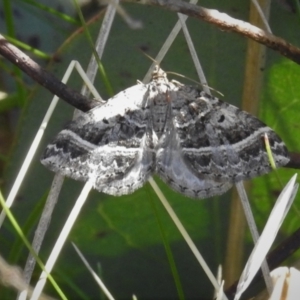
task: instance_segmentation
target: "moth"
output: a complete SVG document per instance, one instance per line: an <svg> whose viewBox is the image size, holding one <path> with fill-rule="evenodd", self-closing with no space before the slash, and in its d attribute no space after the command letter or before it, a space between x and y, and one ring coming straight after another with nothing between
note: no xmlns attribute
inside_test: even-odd
<svg viewBox="0 0 300 300"><path fill-rule="evenodd" d="M157 66L152 73L152 81L147 84L139 83L117 94L102 105L82 114L64 128L47 147L41 159L42 164L51 170L80 181L92 180L95 189L101 192L117 196L131 193L143 186L151 175L156 174L173 189L192 198L206 198L226 192L234 183L270 172L271 168L263 137L267 133L275 162L278 167L285 165L289 161L287 148L277 134L254 116L214 97L195 87L168 80L165 72Z"/></svg>

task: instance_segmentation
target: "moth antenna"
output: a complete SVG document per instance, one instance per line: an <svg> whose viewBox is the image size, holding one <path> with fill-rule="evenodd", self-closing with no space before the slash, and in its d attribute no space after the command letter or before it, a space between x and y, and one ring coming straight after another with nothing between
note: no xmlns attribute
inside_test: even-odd
<svg viewBox="0 0 300 300"><path fill-rule="evenodd" d="M220 96L224 97L224 94L223 94L219 91L207 85L208 84L203 84L191 78L181 74L175 72L167 71L165 72L168 74L170 74L175 75L179 77L187 79L192 82L203 87L205 86L205 87L209 88L209 90L213 91L220 95Z"/></svg>
<svg viewBox="0 0 300 300"><path fill-rule="evenodd" d="M160 67L160 63L157 61L152 57L145 52L140 48L137 49L140 51L141 51L141 53L149 59L158 66Z"/></svg>

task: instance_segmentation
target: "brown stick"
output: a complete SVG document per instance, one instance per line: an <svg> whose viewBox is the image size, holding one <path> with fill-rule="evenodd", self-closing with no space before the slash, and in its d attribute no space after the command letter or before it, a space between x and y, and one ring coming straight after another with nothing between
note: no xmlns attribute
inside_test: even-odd
<svg viewBox="0 0 300 300"><path fill-rule="evenodd" d="M44 69L35 62L28 56L13 45L8 42L1 34L0 37L0 54L14 64L30 77L43 86L51 92L67 102L67 103L80 110L85 112L100 104L97 100L85 97L77 91L72 89L60 81L53 75Z"/></svg>
<svg viewBox="0 0 300 300"><path fill-rule="evenodd" d="M276 36L246 22L233 18L226 14L213 9L209 9L178 0L123 0L123 1L163 7L163 8L177 13L181 13L191 17L197 18L217 26L224 31L231 31L240 34L266 46L278 52L282 55L299 64L300 64L300 49L294 46L283 39Z"/></svg>

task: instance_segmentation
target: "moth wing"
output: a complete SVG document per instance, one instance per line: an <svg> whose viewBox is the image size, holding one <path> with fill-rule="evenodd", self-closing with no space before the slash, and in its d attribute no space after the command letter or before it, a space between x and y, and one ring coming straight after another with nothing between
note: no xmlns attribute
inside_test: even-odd
<svg viewBox="0 0 300 300"><path fill-rule="evenodd" d="M193 172L202 178L207 178L218 181L236 182L255 177L270 172L271 168L264 141L264 134L266 133L268 137L275 162L278 167L285 165L289 161L287 149L282 141L276 133L255 117L246 112L241 110L234 106L222 101L203 92L197 92L197 96L189 87L190 96L186 91L179 96L185 98L185 104L175 112L173 117L175 130L178 136L183 158L186 163Z"/></svg>
<svg viewBox="0 0 300 300"><path fill-rule="evenodd" d="M68 124L47 147L42 157L41 161L46 167L55 172L59 172L64 175L74 179L83 181L92 180L96 189L102 192L113 195L119 195L131 193L142 186L148 178L152 172L153 166L154 154L152 144L151 132L148 123L147 110L141 109L147 101L147 86L140 84L123 91L107 101L104 105L95 108L84 114L82 114L76 119Z"/></svg>
<svg viewBox="0 0 300 300"><path fill-rule="evenodd" d="M173 189L189 197L200 199L222 194L231 188L232 183L228 182L221 182L208 178L203 178L193 171L190 167L188 162L184 158L181 148L179 144L179 140L174 127L166 134L162 147L158 150L157 154L156 171L161 178L165 182Z"/></svg>

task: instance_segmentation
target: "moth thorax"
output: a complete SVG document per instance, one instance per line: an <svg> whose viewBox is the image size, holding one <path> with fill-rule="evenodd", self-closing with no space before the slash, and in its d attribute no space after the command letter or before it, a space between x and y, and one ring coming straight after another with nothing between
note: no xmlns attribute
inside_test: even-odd
<svg viewBox="0 0 300 300"><path fill-rule="evenodd" d="M157 65L156 65L153 70L152 73L152 81L159 81L168 82L168 80L165 72Z"/></svg>

